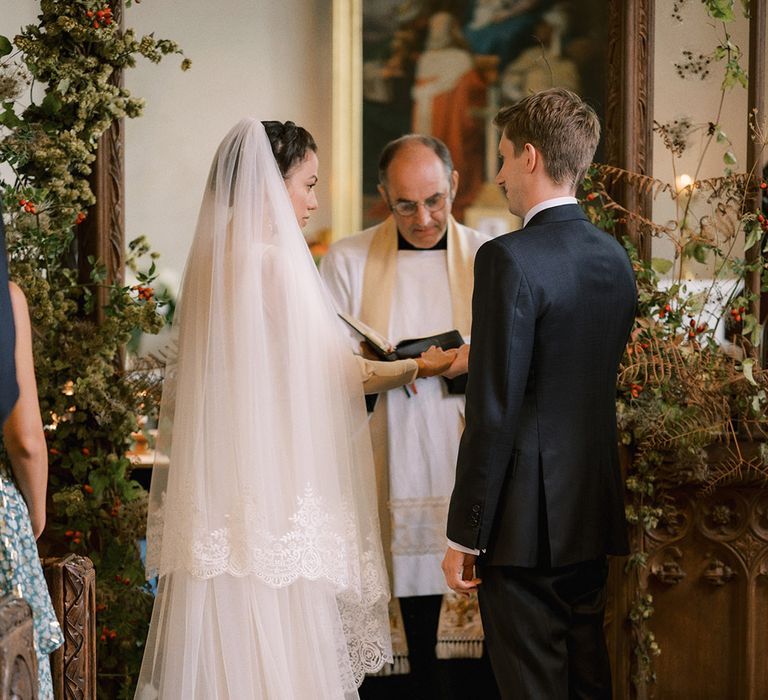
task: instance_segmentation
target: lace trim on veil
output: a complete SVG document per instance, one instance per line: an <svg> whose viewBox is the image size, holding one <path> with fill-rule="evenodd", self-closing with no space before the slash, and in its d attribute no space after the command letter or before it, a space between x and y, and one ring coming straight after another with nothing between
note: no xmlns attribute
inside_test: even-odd
<svg viewBox="0 0 768 700"><path fill-rule="evenodd" d="M344 507L344 523L326 510L321 499L308 483L302 495L297 497L297 509L289 519L293 526L291 530L278 535L271 531L253 511L253 499L240 497L240 516L229 516L230 525L206 532L195 526L194 500L188 497L175 504L170 514L164 493L161 507L150 510L147 531L147 577L182 568L195 578L207 579L224 574L241 577L254 576L267 585L278 588L287 586L299 579L326 580L334 586L342 628L336 635L342 683L349 691L358 688L366 673L375 673L392 660L388 613L389 590L386 579L382 577L376 522L361 523L363 551L359 551L356 523L351 508ZM164 531L164 524L169 515L177 527Z"/></svg>

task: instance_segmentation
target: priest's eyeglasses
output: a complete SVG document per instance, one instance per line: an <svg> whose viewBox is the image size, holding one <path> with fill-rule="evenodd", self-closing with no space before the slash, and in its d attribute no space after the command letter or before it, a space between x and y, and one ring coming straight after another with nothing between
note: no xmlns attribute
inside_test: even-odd
<svg viewBox="0 0 768 700"><path fill-rule="evenodd" d="M405 200L399 200L393 204L389 204L390 211L392 211L403 217L411 217L417 214L419 206L424 206L428 212L433 213L441 210L445 207L449 197L449 193L437 193L420 202Z"/></svg>

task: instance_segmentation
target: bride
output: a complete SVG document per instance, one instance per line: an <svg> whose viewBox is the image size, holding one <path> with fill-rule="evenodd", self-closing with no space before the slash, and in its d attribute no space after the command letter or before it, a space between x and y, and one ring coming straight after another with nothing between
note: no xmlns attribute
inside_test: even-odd
<svg viewBox="0 0 768 700"><path fill-rule="evenodd" d="M166 370L157 449L170 456L170 469L155 465L150 493L147 576L159 575L158 590L136 693L137 698L304 700L308 698L355 698L363 676L392 660L387 608L389 592L379 535L372 457L360 375L381 391L446 369L454 357L447 353L422 359L360 365L351 354L300 230L316 206L317 158L313 137L296 125L245 119L235 126L220 145L213 162L185 272L177 313L178 357Z"/></svg>

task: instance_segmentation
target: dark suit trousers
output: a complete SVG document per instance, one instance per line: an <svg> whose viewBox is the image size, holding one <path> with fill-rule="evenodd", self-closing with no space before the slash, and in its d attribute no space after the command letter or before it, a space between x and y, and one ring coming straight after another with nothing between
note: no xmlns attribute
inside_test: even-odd
<svg viewBox="0 0 768 700"><path fill-rule="evenodd" d="M611 700L611 675L603 628L607 572L606 558L596 560L559 568L529 568L506 566L483 566L479 572L483 582L479 589L479 599L489 654L502 697L507 700Z"/></svg>

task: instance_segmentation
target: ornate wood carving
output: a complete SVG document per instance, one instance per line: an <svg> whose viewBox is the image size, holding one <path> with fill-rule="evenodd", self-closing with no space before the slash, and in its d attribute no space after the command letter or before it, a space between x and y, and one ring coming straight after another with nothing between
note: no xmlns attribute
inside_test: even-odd
<svg viewBox="0 0 768 700"><path fill-rule="evenodd" d="M125 214L124 187L124 125L122 119L114 122L100 139L90 179L90 184L97 201L89 211L88 216L78 229L78 255L80 280L85 281L90 279L91 264L87 260L91 256L105 266L107 273L105 285L124 280ZM106 288L96 290L94 316L99 323L103 320L103 307L108 298ZM123 25L123 0L114 0L109 3L113 11L114 20ZM122 72L115 72L110 79L113 84L122 85Z"/></svg>
<svg viewBox="0 0 768 700"><path fill-rule="evenodd" d="M32 614L30 607L24 600L11 595L6 595L0 601L0 697L16 700L35 700L38 696L37 663L34 648Z"/></svg>
<svg viewBox="0 0 768 700"><path fill-rule="evenodd" d="M671 500L670 517L665 518L656 529L643 534L645 548L648 553L648 569L639 582L624 574L615 615L627 617L629 606L627 592L639 588L653 596L654 613L649 624L663 653L653 661L658 676L655 685L632 687L630 674L615 676L615 698L696 698L700 700L719 700L726 697L753 700L768 697L768 672L763 661L768 653L768 627L764 624L768 611L768 485L741 482L704 496L696 486L681 486L669 492ZM618 651L611 646L612 658Z"/></svg>
<svg viewBox="0 0 768 700"><path fill-rule="evenodd" d="M51 654L51 663L55 697L64 700L91 700L96 698L96 648L95 571L92 562L87 558L71 554L62 559L48 559L43 561L44 568L54 607L64 634L65 644Z"/></svg>
<svg viewBox="0 0 768 700"><path fill-rule="evenodd" d="M608 70L605 121L606 160L610 164L642 174L651 174L652 164L653 75L653 0L608 0L609 35L607 52ZM650 194L640 194L620 184L610 194L629 210L650 218L652 202ZM619 235L628 234L643 258L651 259L651 237L631 220L624 223Z"/></svg>

